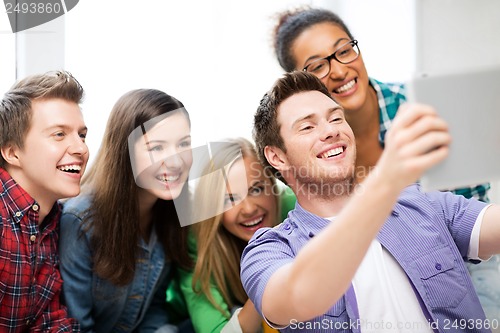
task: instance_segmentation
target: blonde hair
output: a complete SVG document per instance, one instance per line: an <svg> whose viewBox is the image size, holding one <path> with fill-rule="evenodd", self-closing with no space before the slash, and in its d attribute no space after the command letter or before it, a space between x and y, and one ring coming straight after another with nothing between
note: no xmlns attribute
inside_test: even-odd
<svg viewBox="0 0 500 333"><path fill-rule="evenodd" d="M214 285L220 292L230 310L236 304L244 304L248 298L243 288L240 277L240 261L243 250L247 242L231 234L222 224L223 213L221 213L193 225L192 229L197 241L197 260L195 265L192 283L193 290L199 294L204 294L213 306L226 316L230 316L214 299L210 289ZM225 184L217 177L206 176L201 178L196 188L194 196L194 202L198 207L195 218L211 211L223 212L224 200L226 189ZM226 145L212 156L210 162L205 167L203 174L207 175L222 168L229 169L233 163L241 158L252 157L258 162L258 159L254 145L249 141L243 138L228 139ZM269 173L265 175L271 179L273 186L277 185L274 179ZM279 201L276 195L277 213L279 210ZM279 220L277 215L275 221Z"/></svg>

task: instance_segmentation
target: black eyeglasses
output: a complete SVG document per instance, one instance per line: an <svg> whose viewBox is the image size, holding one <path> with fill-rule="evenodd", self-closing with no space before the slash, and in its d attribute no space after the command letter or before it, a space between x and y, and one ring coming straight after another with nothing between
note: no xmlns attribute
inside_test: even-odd
<svg viewBox="0 0 500 333"><path fill-rule="evenodd" d="M341 46L330 55L324 58L315 61L307 65L303 70L312 74L316 76L321 79L325 77L330 71L331 64L331 60L333 59L342 64L347 64L357 59L359 55L359 49L357 40L351 40Z"/></svg>

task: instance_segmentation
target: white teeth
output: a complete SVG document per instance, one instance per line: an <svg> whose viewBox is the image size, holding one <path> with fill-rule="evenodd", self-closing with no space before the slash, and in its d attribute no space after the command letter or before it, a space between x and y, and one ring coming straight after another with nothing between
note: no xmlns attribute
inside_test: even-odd
<svg viewBox="0 0 500 333"><path fill-rule="evenodd" d="M350 89L355 85L355 80L353 80L335 90L334 92L337 93L342 93L349 90Z"/></svg>
<svg viewBox="0 0 500 333"><path fill-rule="evenodd" d="M325 158L324 159L341 154L344 150L344 148L342 147L338 147L333 149L332 149L322 154L321 153L321 158Z"/></svg>
<svg viewBox="0 0 500 333"><path fill-rule="evenodd" d="M59 170L64 171L77 171L77 172L81 171L81 165L64 165L66 166L62 166L58 167Z"/></svg>
<svg viewBox="0 0 500 333"><path fill-rule="evenodd" d="M159 180L163 182L172 182L178 180L180 178L180 174L176 174L178 175L162 175L155 177Z"/></svg>
<svg viewBox="0 0 500 333"><path fill-rule="evenodd" d="M247 227L251 227L256 225L260 223L263 219L263 217L261 217L256 219L245 223L240 223L244 226Z"/></svg>

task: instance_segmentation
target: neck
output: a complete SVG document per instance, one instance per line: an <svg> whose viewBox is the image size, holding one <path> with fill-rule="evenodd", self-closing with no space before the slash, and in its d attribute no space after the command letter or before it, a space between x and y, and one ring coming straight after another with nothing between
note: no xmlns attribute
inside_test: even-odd
<svg viewBox="0 0 500 333"><path fill-rule="evenodd" d="M348 122L352 128L356 139L356 147L357 151L356 158L356 180L359 182L363 181L376 164L383 150L380 144L379 139L380 126L379 119L379 109L378 100L375 89L371 86L369 87L367 100L363 107L355 112L347 112L346 117Z"/></svg>
<svg viewBox="0 0 500 333"><path fill-rule="evenodd" d="M330 217L338 215L348 201L354 189L353 179L348 179L330 184L326 184L320 189L314 184L297 184L294 186L290 185L290 186L296 195L298 203L306 210L321 217Z"/></svg>
<svg viewBox="0 0 500 333"><path fill-rule="evenodd" d="M39 208L38 212L39 218L38 224L41 224L44 219L49 213L54 205L57 199L47 197L45 192L36 191L36 186L30 186L30 182L24 177L20 169L10 168L6 168L6 170L15 182L34 200L35 200Z"/></svg>
<svg viewBox="0 0 500 333"><path fill-rule="evenodd" d="M373 125L374 123L379 124L379 109L378 98L375 89L370 85L368 90L368 94L367 98L365 102L360 109L356 110L346 110L346 119L355 134L356 140L360 137L363 137Z"/></svg>

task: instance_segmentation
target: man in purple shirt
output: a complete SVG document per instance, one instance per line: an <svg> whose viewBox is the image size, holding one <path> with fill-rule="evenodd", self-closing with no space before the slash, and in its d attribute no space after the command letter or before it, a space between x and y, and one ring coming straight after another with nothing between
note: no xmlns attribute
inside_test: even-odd
<svg viewBox="0 0 500 333"><path fill-rule="evenodd" d="M386 147L374 170L359 185L354 178L356 146L353 133L346 121L343 110L333 99L320 81L309 73L293 72L278 80L262 100L255 116L254 138L262 162L297 195L297 206L277 228L259 230L251 240L242 257L241 272L244 287L257 309L269 323L282 331L339 332L489 332L500 324L486 320L462 259L481 261L500 251L500 207L442 192L423 193L418 185L413 184L424 172L447 156L450 137L446 125L431 107L422 105L405 105L400 111L386 137Z"/></svg>

